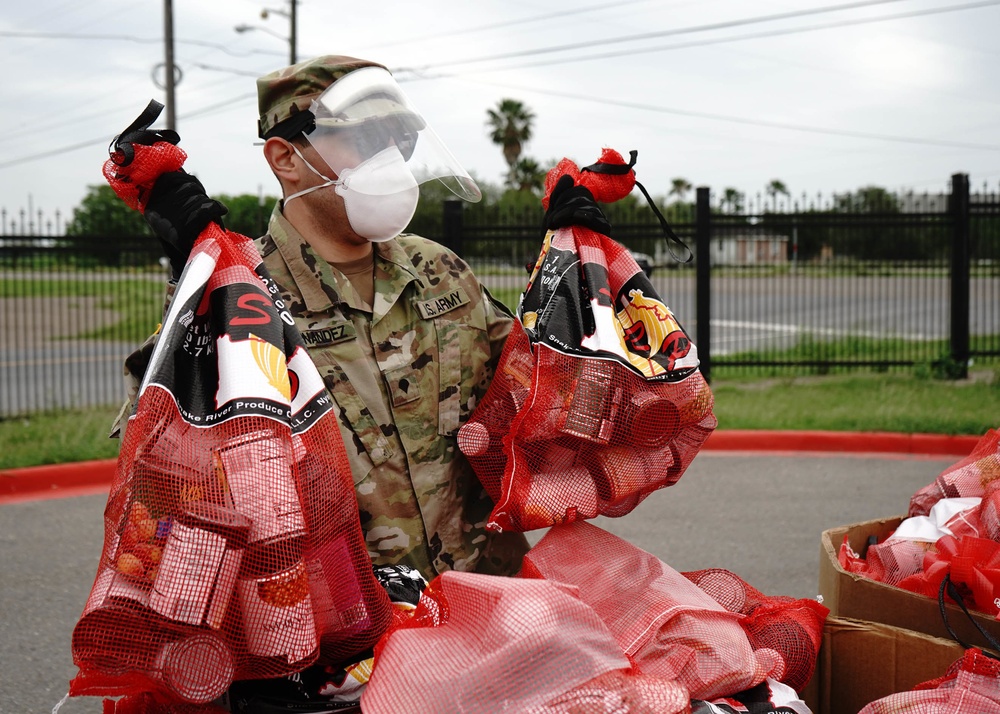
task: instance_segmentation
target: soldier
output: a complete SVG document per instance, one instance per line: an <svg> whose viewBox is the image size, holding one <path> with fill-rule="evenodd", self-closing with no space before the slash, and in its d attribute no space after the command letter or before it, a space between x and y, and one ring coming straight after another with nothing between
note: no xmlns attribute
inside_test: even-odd
<svg viewBox="0 0 1000 714"><path fill-rule="evenodd" d="M350 458L363 531L374 564L415 567L427 580L448 569L514 575L528 544L521 533L492 533L484 528L493 505L457 445L457 433L486 391L513 320L508 310L493 299L460 256L429 239L401 233L415 212L419 183L438 178L462 199L479 200L479 188L416 111L385 68L373 62L342 56L323 56L268 74L257 81L263 155L282 188L283 199L271 215L267 233L255 243L341 412L340 430ZM198 232L225 212L193 176L182 172L161 176L149 201L145 217L163 242L177 278ZM138 384L145 359L139 351L125 365Z"/></svg>
<svg viewBox="0 0 1000 714"><path fill-rule="evenodd" d="M506 307L494 300L461 258L436 242L411 234L400 235L415 211L420 183L437 178L467 201L480 199L478 187L407 99L389 72L375 62L340 56L322 56L268 74L257 81L264 158L281 185L283 196L270 218L268 233L255 242L342 414L341 433L350 458L363 528L374 564L407 564L428 578L450 569L514 575L527 545L522 535L486 532L485 522L493 506L456 444L457 432L485 393L513 319ZM176 280L199 231L226 212L189 173L177 172L159 180L144 214L166 247ZM126 361L128 371L142 372L142 358L137 353Z"/></svg>

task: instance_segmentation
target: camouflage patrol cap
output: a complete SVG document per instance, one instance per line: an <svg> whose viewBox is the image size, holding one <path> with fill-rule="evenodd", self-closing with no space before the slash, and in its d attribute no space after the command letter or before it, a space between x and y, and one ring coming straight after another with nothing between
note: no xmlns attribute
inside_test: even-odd
<svg viewBox="0 0 1000 714"><path fill-rule="evenodd" d="M312 102L333 83L354 70L365 67L379 67L385 69L383 65L372 61L337 55L327 55L301 62L265 75L257 80L259 113L258 132L261 138L268 137L276 126L310 108Z"/></svg>

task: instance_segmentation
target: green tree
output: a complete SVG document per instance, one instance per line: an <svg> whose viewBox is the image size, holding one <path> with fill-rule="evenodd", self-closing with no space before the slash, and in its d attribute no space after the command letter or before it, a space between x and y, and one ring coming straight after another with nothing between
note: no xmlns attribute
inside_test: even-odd
<svg viewBox="0 0 1000 714"><path fill-rule="evenodd" d="M272 196L263 196L263 203L260 197L249 194L234 195L220 194L214 197L227 207L228 211L223 220L227 229L254 238L260 236L266 231L269 218L278 199Z"/></svg>
<svg viewBox="0 0 1000 714"><path fill-rule="evenodd" d="M721 208L725 211L733 213L742 213L744 206L744 194L733 187L728 187L723 190L723 196L721 202Z"/></svg>
<svg viewBox="0 0 1000 714"><path fill-rule="evenodd" d="M836 196L835 212L858 215L863 218L855 224L850 224L842 230L843 252L863 260L897 260L929 257L933 254L935 241L945 246L928 233L926 241L922 233L912 232L908 235L902 231L895 217L901 212L898 198L885 189L876 185L859 188L856 192Z"/></svg>
<svg viewBox="0 0 1000 714"><path fill-rule="evenodd" d="M78 207L73 209L72 216L66 226L66 236L87 236L126 237L152 234L141 214L127 206L114 192L112 188L106 184L88 186L88 191Z"/></svg>
<svg viewBox="0 0 1000 714"><path fill-rule="evenodd" d="M440 239L443 235L443 205L446 200L459 200L442 182L435 180L422 183L419 187L420 197L414 215L405 231L434 239Z"/></svg>
<svg viewBox="0 0 1000 714"><path fill-rule="evenodd" d="M790 194L785 183L778 179L773 179L767 183L765 189L766 193L772 202L776 201L777 197L781 195L788 197Z"/></svg>
<svg viewBox="0 0 1000 714"><path fill-rule="evenodd" d="M514 187L521 191L531 192L536 195L540 195L543 189L547 171L541 167L539 163L534 159L530 157L523 157L514 165Z"/></svg>
<svg viewBox="0 0 1000 714"><path fill-rule="evenodd" d="M899 202L896 197L884 188L876 186L867 186L859 189L855 192L837 196L835 200L836 210L849 213L899 213Z"/></svg>
<svg viewBox="0 0 1000 714"><path fill-rule="evenodd" d="M487 109L487 126L490 131L490 140L501 147L505 161L508 165L507 186L516 187L516 166L523 150L523 146L531 137L535 115L520 101L504 97L495 108Z"/></svg>
<svg viewBox="0 0 1000 714"><path fill-rule="evenodd" d="M680 177L671 179L671 187L667 197L676 196L678 202L684 202L686 195L692 188L692 184L687 179Z"/></svg>

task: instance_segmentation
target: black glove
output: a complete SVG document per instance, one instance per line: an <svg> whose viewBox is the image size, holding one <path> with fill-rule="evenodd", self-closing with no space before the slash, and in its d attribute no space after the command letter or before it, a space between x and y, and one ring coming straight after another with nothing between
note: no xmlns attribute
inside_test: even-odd
<svg viewBox="0 0 1000 714"><path fill-rule="evenodd" d="M386 590L392 603L402 603L416 606L419 601L421 594L428 584L420 572L408 566L402 565L388 565L384 566L372 566L377 580Z"/></svg>
<svg viewBox="0 0 1000 714"><path fill-rule="evenodd" d="M544 228L548 230L569 226L580 225L605 235L610 235L611 226L587 187L575 185L571 176L565 175L558 180L549 198L549 206L544 218Z"/></svg>
<svg viewBox="0 0 1000 714"><path fill-rule="evenodd" d="M222 218L229 210L221 203L209 197L200 181L194 176L181 170L163 174L157 179L148 199L143 217L159 239L170 262L174 281L180 277L194 243L201 231L212 221L223 227Z"/></svg>

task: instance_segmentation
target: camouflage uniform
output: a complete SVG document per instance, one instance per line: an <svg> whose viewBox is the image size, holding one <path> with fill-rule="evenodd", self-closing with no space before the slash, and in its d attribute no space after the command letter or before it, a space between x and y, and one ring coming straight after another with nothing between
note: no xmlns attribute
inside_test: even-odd
<svg viewBox="0 0 1000 714"><path fill-rule="evenodd" d="M456 443L457 432L486 391L513 318L492 300L464 261L438 243L410 234L375 246L375 299L370 312L345 276L318 257L276 208L266 235L255 242L267 268L279 287L326 385L341 409L340 429L351 463L363 529L375 564L404 564L416 568L428 579L448 569L514 574L528 545L522 534L486 532L485 523L493 505Z"/></svg>

